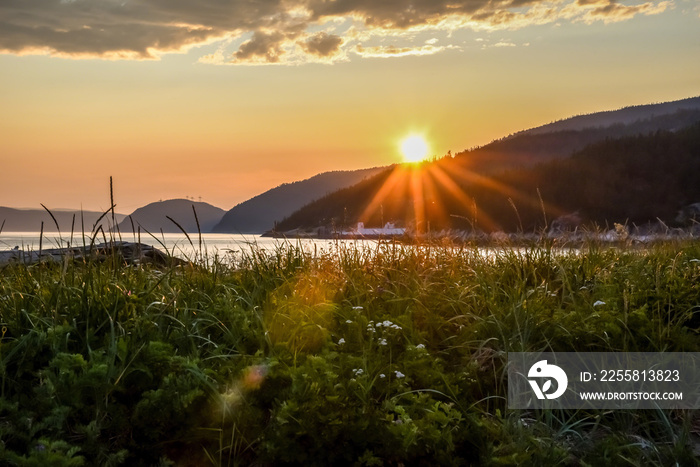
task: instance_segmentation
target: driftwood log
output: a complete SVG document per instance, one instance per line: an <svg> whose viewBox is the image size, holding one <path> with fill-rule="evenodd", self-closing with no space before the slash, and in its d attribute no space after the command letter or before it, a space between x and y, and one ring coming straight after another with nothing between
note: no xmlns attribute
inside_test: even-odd
<svg viewBox="0 0 700 467"><path fill-rule="evenodd" d="M83 247L68 247L25 251L18 248L6 251L0 251L0 266L12 263L31 264L46 261L53 261L62 262L67 258L103 261L110 257L116 257L128 264L153 264L167 266L172 265L187 264L184 260L174 257L152 246L140 243L114 241L106 243Z"/></svg>

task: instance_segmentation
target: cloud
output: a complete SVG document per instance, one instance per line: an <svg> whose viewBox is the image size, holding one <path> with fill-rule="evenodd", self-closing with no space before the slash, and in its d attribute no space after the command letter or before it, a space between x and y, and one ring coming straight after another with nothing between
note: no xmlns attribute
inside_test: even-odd
<svg viewBox="0 0 700 467"><path fill-rule="evenodd" d="M672 4L668 1L662 1L658 3L648 2L643 4L633 5L625 5L612 1L606 1L598 3L591 3L595 7L584 16L584 21L590 23L597 20L601 20L607 23L623 21L631 18L639 14L650 15L662 13Z"/></svg>
<svg viewBox="0 0 700 467"><path fill-rule="evenodd" d="M425 55L431 55L443 51L446 47L437 47L431 44L415 47L398 47L393 45L385 46L364 47L360 44L355 47L354 52L358 55L362 57L382 58L393 57L418 56Z"/></svg>
<svg viewBox="0 0 700 467"><path fill-rule="evenodd" d="M302 47L307 53L321 57L327 57L337 55L340 51L340 47L343 43L343 39L337 35L321 32L310 37L309 39L302 43Z"/></svg>
<svg viewBox="0 0 700 467"><path fill-rule="evenodd" d="M662 13L672 5L671 1L657 0L630 4L610 0L263 0L20 0L1 0L0 5L0 52L15 54L44 54L67 57L93 57L113 59L157 59L166 53L182 52L204 44L219 43L219 50L200 59L208 63L249 64L297 64L322 61L329 62L345 59L349 50L362 57L389 57L433 54L452 48L447 40L439 47L418 37L422 33L436 35L461 29L484 30L515 29L537 24L556 23L564 20L589 23L600 21L607 23L626 20L640 14L646 15ZM393 46L361 44L387 37L402 43Z"/></svg>
<svg viewBox="0 0 700 467"><path fill-rule="evenodd" d="M252 38L242 43L238 49L233 55L234 61L258 61L262 63L278 63L285 53L282 46L286 39L285 35L278 32L266 33L257 31Z"/></svg>

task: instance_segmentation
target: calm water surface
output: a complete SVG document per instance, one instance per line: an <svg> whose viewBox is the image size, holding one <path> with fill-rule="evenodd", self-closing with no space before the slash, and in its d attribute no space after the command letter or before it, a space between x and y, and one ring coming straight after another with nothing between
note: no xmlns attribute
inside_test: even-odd
<svg viewBox="0 0 700 467"><path fill-rule="evenodd" d="M221 259L234 258L242 252L249 252L253 247L271 252L282 245L300 246L311 253L318 254L337 252L339 248L349 246L361 249L376 249L378 242L373 240L283 239L278 239L253 235L227 234L201 234L202 246L200 251L198 234L190 234L189 240L183 233L165 233L154 237L147 234L141 234L140 242L167 251L174 256L191 260L206 257L212 259L216 257ZM40 232L0 232L0 251L9 250L18 247L26 251L39 251ZM70 238L70 234L59 237L57 233L44 233L42 243L42 249L71 246L83 246L83 241L79 235ZM513 246L479 247L475 250L485 257L494 258L504 252L515 252L524 253L532 249ZM581 251L576 248L554 249L558 254L575 254ZM122 240L132 242L139 241L133 234L124 234ZM103 243L104 239L101 234L94 243ZM91 240L87 236L85 241L88 246ZM455 245L455 249L461 248Z"/></svg>
<svg viewBox="0 0 700 467"><path fill-rule="evenodd" d="M375 246L377 241L301 239L286 240L264 237L257 235L223 234L202 234L202 253L206 253L209 257L229 255L235 252L248 251L253 247L268 250L272 250L285 243L303 247L310 251L325 252L331 251L340 244L356 244L362 247ZM191 258L200 252L199 238L198 234L190 234L189 240L183 233L164 233L154 237L147 234L141 234L140 242L169 252L175 256ZM0 250L10 250L16 247L25 250L39 250L40 242L40 232L1 232L0 237ZM55 233L44 233L41 245L42 249L64 247L69 245L76 246L83 246L83 239L77 234L71 239L70 234L64 234L60 237ZM131 234L123 234L121 240L133 242L140 240ZM95 243L104 243L104 238L100 235L96 238ZM91 239L86 236L85 243L89 245Z"/></svg>

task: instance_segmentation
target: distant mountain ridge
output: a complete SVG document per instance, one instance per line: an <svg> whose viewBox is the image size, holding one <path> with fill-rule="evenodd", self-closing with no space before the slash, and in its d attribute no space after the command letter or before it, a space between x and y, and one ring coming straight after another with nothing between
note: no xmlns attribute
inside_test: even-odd
<svg viewBox="0 0 700 467"><path fill-rule="evenodd" d="M282 220L307 204L329 193L355 184L368 177L374 175L387 167L372 168L350 171L335 171L322 173L305 180L283 184L239 204L226 213L218 224L214 227L213 232L222 233L241 233L245 234L262 233L272 229L276 221Z"/></svg>
<svg viewBox="0 0 700 467"><path fill-rule="evenodd" d="M44 232L57 232L54 221L45 209L20 209L5 207L0 207L0 224L2 232L40 232L42 221ZM59 225L61 233L70 233L72 225L76 233L81 232L83 223L86 233L92 232L94 225L103 213L98 211L86 211L63 209L52 209L51 211ZM100 223L104 231L108 231L112 221L111 213L104 216ZM122 214L115 213L115 220L120 223L126 216ZM75 217L75 225L72 224Z"/></svg>
<svg viewBox="0 0 700 467"><path fill-rule="evenodd" d="M162 231L166 233L178 233L182 231L169 217L176 221L187 233L196 233L199 229L203 233L211 232L213 228L221 219L225 212L224 210L204 202L199 202L183 199L173 199L151 203L137 209L120 223L119 228L122 233L136 231L139 227L153 233ZM194 211L196 209L196 219Z"/></svg>

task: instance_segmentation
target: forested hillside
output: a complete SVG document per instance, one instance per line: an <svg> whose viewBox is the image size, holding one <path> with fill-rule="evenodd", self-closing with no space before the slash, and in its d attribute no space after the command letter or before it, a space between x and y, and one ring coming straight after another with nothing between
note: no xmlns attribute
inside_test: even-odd
<svg viewBox="0 0 700 467"><path fill-rule="evenodd" d="M608 139L647 134L661 130L674 131L688 126L700 120L700 109L681 109L668 114L656 115L626 123L620 122L605 126L601 124L612 121L616 115L622 121L640 113L631 113L623 109L618 113L612 112L593 118L597 115L570 118L561 122L522 132L492 142L482 147L456 154L456 158L469 170L490 173L498 172L508 168L526 166L557 158L567 157L591 144ZM581 126L587 124L593 125L599 121L601 126ZM542 132L546 127L553 131ZM700 103L697 98L690 101ZM581 128L575 126L576 121Z"/></svg>
<svg viewBox="0 0 700 467"><path fill-rule="evenodd" d="M700 96L668 102L631 106L609 111L602 111L589 114L579 115L550 123L516 133L516 135L546 133L571 130L580 130L590 128L601 128L620 124L627 125L642 121L651 121L660 116L668 115L683 111L695 111L700 110Z"/></svg>
<svg viewBox="0 0 700 467"><path fill-rule="evenodd" d="M514 231L540 229L553 219L564 214L578 212L585 223L603 225L615 222L642 223L659 219L672 224L678 210L685 205L700 201L700 183L696 180L700 170L700 123L678 131L658 131L653 134L612 139L591 145L567 158L552 160L526 168L512 169L486 176L469 169L459 157L446 157L431 163L397 166L359 184L331 194L301 209L278 225L279 231L322 225L348 226L360 220L369 225L379 225L389 220L423 231L450 228Z"/></svg>

